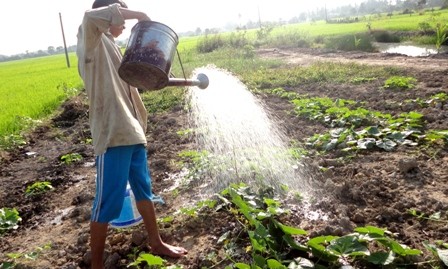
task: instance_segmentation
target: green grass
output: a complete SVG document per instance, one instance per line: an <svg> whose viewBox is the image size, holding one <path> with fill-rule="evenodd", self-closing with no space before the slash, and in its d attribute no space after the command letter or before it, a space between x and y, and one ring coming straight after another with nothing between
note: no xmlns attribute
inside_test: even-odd
<svg viewBox="0 0 448 269"><path fill-rule="evenodd" d="M66 68L65 55L59 55L16 61L0 63L0 76L2 80L0 84L0 118L0 137L13 133L17 133L23 129L23 119L38 119L46 116L52 113L71 92L73 88L80 88L82 84L77 71L77 63L75 55L70 54L72 68Z"/></svg>

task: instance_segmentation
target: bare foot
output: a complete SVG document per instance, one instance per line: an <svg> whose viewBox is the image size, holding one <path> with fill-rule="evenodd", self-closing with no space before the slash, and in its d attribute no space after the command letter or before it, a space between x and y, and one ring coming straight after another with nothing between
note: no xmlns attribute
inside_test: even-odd
<svg viewBox="0 0 448 269"><path fill-rule="evenodd" d="M181 247L175 246L170 245L163 242L162 243L162 244L155 246L151 246L151 253L155 255L166 256L173 258L180 258L186 255L188 252L187 250Z"/></svg>

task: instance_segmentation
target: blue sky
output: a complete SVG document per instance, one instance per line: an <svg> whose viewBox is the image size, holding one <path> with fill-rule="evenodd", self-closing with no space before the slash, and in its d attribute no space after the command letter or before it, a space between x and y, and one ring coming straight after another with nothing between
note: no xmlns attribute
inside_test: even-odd
<svg viewBox="0 0 448 269"><path fill-rule="evenodd" d="M232 0L219 1L199 0L182 1L178 0L172 1L160 0L124 0L130 8L146 12L150 18L168 25L177 32L194 31L197 27L206 28L221 27L230 22L242 22L243 24L249 20L258 21L258 9L263 20L276 20L280 18L287 19L302 12L318 7L322 7L326 4L329 7L350 3L361 2L354 0ZM0 17L0 23L2 30L0 45L0 55L9 55L40 50L47 50L48 46L63 46L63 42L59 17L59 13L61 13L67 46L75 45L77 29L82 19L84 11L90 8L93 0L41 0L37 1L30 0L26 1L7 1L3 6L3 11ZM127 28L122 36L124 40L130 33L130 29L135 22L127 22Z"/></svg>

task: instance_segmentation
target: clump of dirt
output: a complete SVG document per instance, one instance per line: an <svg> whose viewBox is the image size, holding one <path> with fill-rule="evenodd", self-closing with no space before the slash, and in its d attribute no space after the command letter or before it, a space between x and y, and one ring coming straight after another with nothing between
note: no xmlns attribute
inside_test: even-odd
<svg viewBox="0 0 448 269"><path fill-rule="evenodd" d="M9 253L29 253L51 243L51 248L38 251L39 255L36 260L18 259L21 268L89 268L90 259L89 242L89 220L95 185L95 163L88 124L88 109L85 93L65 103L55 118L38 127L27 135L28 145L2 155L0 170L0 207L17 208L22 218L19 228L0 237L0 261L10 260L5 255ZM447 222L422 221L406 212L411 208L427 213L448 212L448 150L445 144L432 151L403 146L394 151L368 151L360 153L350 160L343 160L335 153L306 160L306 165L320 189L316 191L315 204L309 209L325 213L327 218L311 219L295 208L285 221L308 231L311 235L342 235L353 231L353 227L369 225L385 228L396 234L396 239L409 247L421 249L424 241L447 240L448 228ZM190 268L223 268L231 262L226 262L226 251L218 239L227 231L234 237L241 236L243 227L228 212L203 209L199 217L175 213L180 209L194 204L201 192L187 184L171 191L185 175L179 162L178 152L188 149L196 149L194 140L185 136L178 136L177 131L188 129L188 113L177 107L165 113L154 114L149 117L147 138L148 159L155 193L163 195L166 204L156 206L158 217L174 216L172 222L160 222L161 237L169 243L182 245L189 250L189 255L178 260L168 259L168 263ZM307 65L316 61L356 62L364 64L391 65L401 67L404 73L417 78L419 83L414 91L381 91L378 84L372 83L357 85L322 84L293 87L289 90L304 94L356 100L367 104L369 109L395 114L416 110L424 115L429 129L448 130L448 103L423 108L413 104L401 103L406 99L426 98L436 93L448 93L448 58L444 56L419 58L371 53L326 51L307 49L270 49L259 52L260 56L285 60L289 65ZM137 251L148 251L146 233L141 225L124 230L109 229L105 260L106 268L124 268L137 257ZM302 141L316 133L323 133L327 128L319 123L294 116L290 113L292 106L287 100L272 96L259 96L270 111L279 120L279 126L289 138ZM26 187L35 182L44 180L51 182L55 190L36 196L25 196ZM82 156L82 160L69 164L62 161L61 156L75 152ZM232 255L240 261L248 261L250 257L244 250L245 246L239 246Z"/></svg>
<svg viewBox="0 0 448 269"><path fill-rule="evenodd" d="M70 127L74 125L79 118L86 116L88 116L88 106L80 97L76 97L67 102L62 105L62 113L61 113L53 119L53 124L57 127Z"/></svg>

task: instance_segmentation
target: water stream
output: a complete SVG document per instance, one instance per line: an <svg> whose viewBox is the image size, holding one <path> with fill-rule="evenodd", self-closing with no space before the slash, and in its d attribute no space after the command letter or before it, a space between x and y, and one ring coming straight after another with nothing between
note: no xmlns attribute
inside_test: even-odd
<svg viewBox="0 0 448 269"><path fill-rule="evenodd" d="M224 70L210 66L196 70L197 73L204 73L210 78L210 86L205 91L194 88L189 90L191 105L190 119L192 127L195 131L199 148L207 152L208 164L206 168L208 175L208 182L205 182L209 191L216 193L234 183L243 182L255 189L270 187L279 190L286 186L290 189L303 191L305 185L301 179L304 174L299 163L291 158L288 152L288 140L277 125L275 121L266 108L235 76Z"/></svg>
<svg viewBox="0 0 448 269"><path fill-rule="evenodd" d="M444 53L448 51L447 46L442 46L438 53L438 51L435 45L418 45L411 43L375 43L375 46L378 47L379 51L383 53L395 53L402 54L407 56L416 57L423 57L433 55L439 53Z"/></svg>

